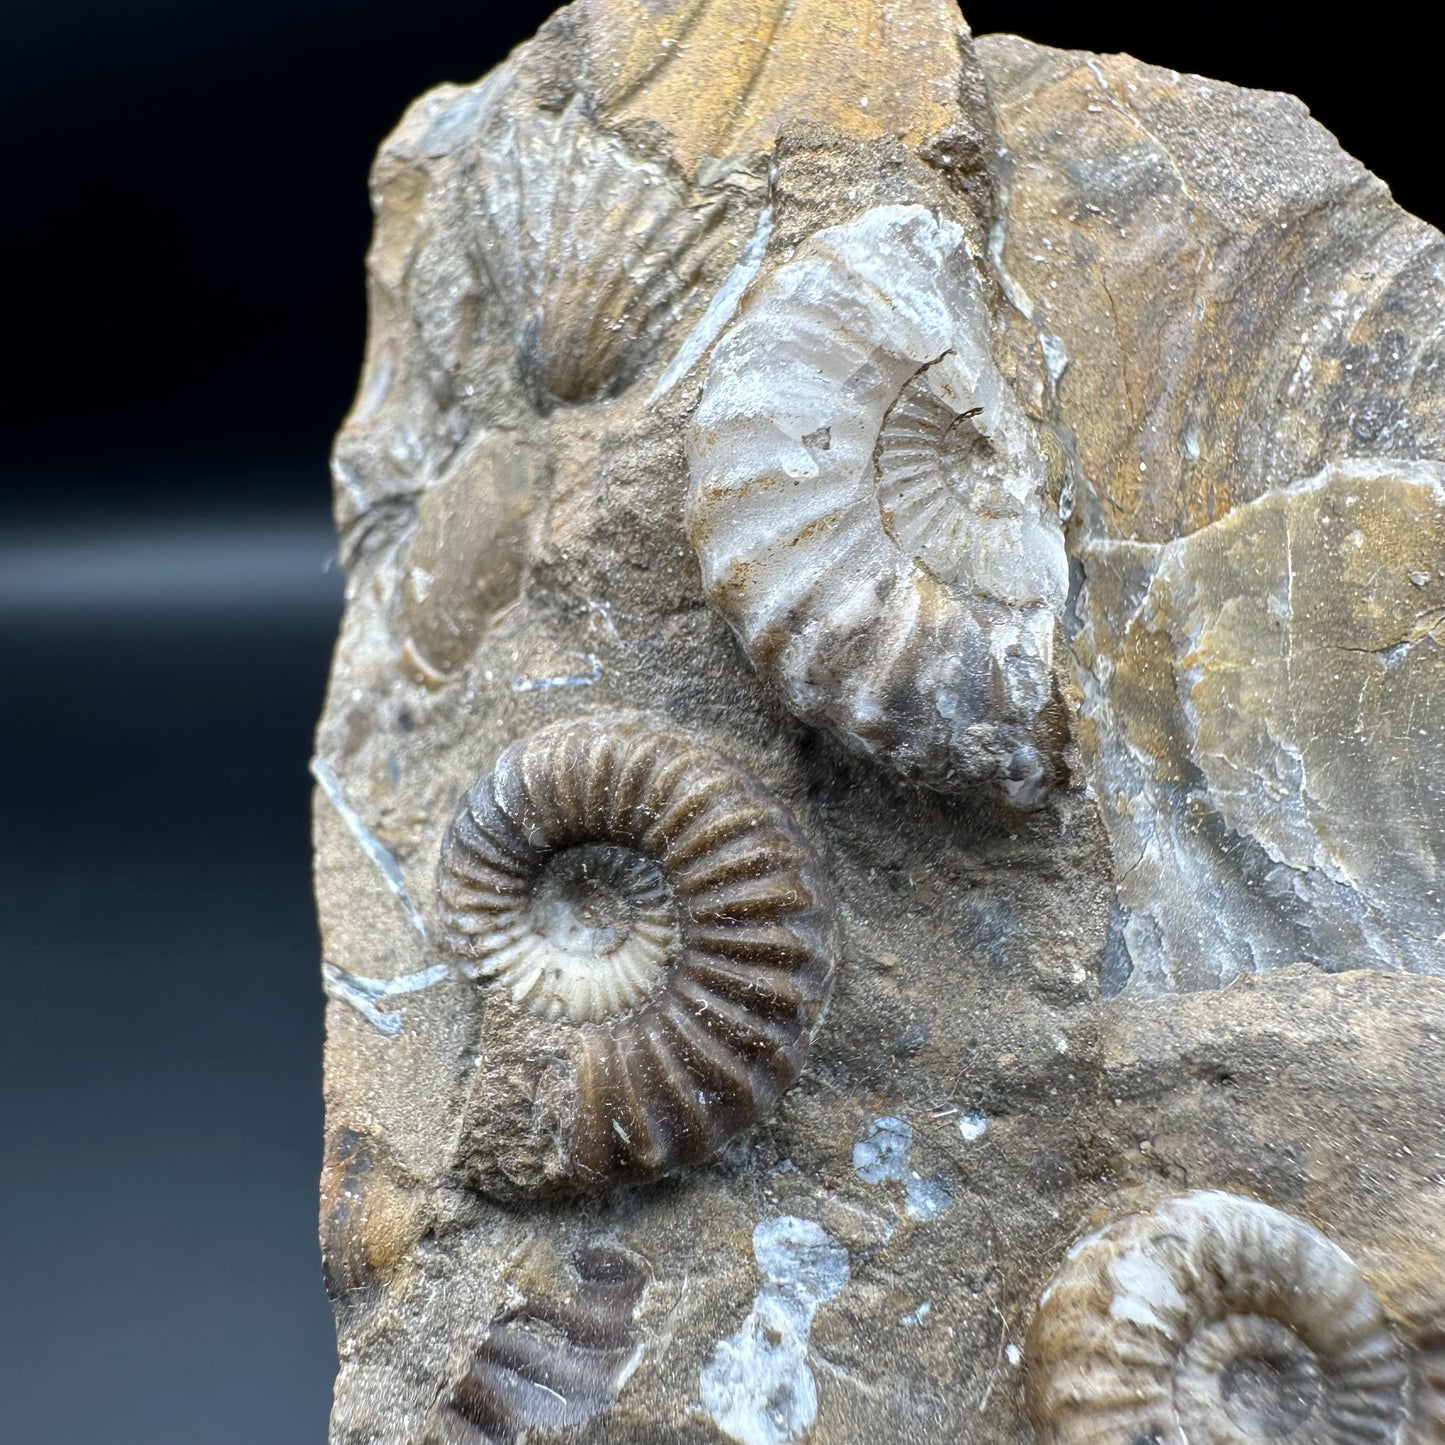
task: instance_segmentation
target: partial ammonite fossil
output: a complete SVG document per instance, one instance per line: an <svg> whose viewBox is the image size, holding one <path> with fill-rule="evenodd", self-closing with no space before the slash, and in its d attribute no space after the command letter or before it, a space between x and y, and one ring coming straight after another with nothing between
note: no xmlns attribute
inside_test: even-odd
<svg viewBox="0 0 1445 1445"><path fill-rule="evenodd" d="M735 630L756 668L780 687L795 712L911 779L945 792L988 787L1018 807L1039 805L1059 780L1067 723L1052 668L1055 625L1067 592L1067 567L1060 526L1044 499L1045 464L1032 428L990 354L988 317L960 228L918 205L874 207L850 223L819 231L747 295L737 319L716 347L688 439L691 479L686 515L708 595Z"/></svg>
<svg viewBox="0 0 1445 1445"><path fill-rule="evenodd" d="M1349 1257L1320 1233L1294 1217L1249 1199L1204 1191L1164 1202L1150 1211L1122 1218L1075 1245L1041 1299L1028 1339L1028 1405L1039 1439L1052 1445L1242 1445L1259 1440L1284 1445L1354 1445L1395 1441L1404 1409L1406 1362L1372 1292Z"/></svg>
<svg viewBox="0 0 1445 1445"><path fill-rule="evenodd" d="M329 1139L322 1167L320 1237L324 1282L328 1296L338 1309L349 1308L366 1298L391 1275L428 1226L427 1203L414 1192L402 1188L392 1177L374 1140L347 1126Z"/></svg>
<svg viewBox="0 0 1445 1445"><path fill-rule="evenodd" d="M553 1430L582 1423L612 1405L643 1355L635 1317L648 1283L647 1265L635 1255L613 1246L593 1246L580 1251L568 1272L577 1278L570 1291L527 1292L522 1304L493 1321L441 1411L441 1432L450 1445L514 1445L534 1430Z"/></svg>
<svg viewBox="0 0 1445 1445"><path fill-rule="evenodd" d="M1445 1332L1431 1334L1415 1344L1412 1361L1410 1400L1405 1428L1402 1434L1402 1445L1445 1445Z"/></svg>
<svg viewBox="0 0 1445 1445"><path fill-rule="evenodd" d="M597 128L581 96L560 111L509 108L481 144L477 212L482 224L479 260L513 319L520 376L539 409L616 394L647 364L678 300L692 287L718 238L717 226L727 207L720 195L694 196L680 178L658 162L635 155L620 138Z"/></svg>
<svg viewBox="0 0 1445 1445"><path fill-rule="evenodd" d="M791 814L752 777L704 745L629 716L559 722L511 745L468 792L441 845L438 886L446 942L478 978L491 980L478 1068L464 1125L466 1166L479 1187L499 1195L589 1189L620 1180L648 1179L709 1156L738 1131L766 1113L797 1077L831 988L835 960L831 900L821 863Z"/></svg>

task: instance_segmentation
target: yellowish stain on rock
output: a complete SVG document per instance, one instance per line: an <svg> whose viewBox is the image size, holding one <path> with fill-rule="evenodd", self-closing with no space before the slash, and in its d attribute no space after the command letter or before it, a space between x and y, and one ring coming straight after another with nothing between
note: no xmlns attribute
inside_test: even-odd
<svg viewBox="0 0 1445 1445"><path fill-rule="evenodd" d="M1195 531L1272 488L1290 485L1338 457L1352 455L1440 456L1445 399L1434 362L1440 310L1423 281L1445 251L1440 233L1394 206L1384 185L1344 152L1296 99L1164 70L1133 59L1045 49L1009 36L990 36L978 45L1010 163L999 259L1067 360L1059 380L1059 410L1109 536L1158 543Z"/></svg>
<svg viewBox="0 0 1445 1445"><path fill-rule="evenodd" d="M1177 978L1198 984L1191 940L1219 924L1235 938L1272 938L1255 956L1256 966L1277 966L1298 956L1330 968L1367 966L1438 971L1445 962L1445 738L1437 724L1445 705L1445 496L1436 465L1354 463L1333 468L1291 490L1270 492L1161 549L1108 541L1086 548L1085 627L1074 653L1089 699L1085 754L1122 869L1120 901L1157 923ZM1228 876L1227 857L1242 849L1254 856L1255 884L1229 883L1229 907L1245 913L1225 924L1201 879Z"/></svg>
<svg viewBox="0 0 1445 1445"><path fill-rule="evenodd" d="M801 121L825 122L861 139L896 133L915 146L947 127L954 115L960 85L959 12L949 0L643 0L586 0L587 46L600 115L609 121L650 120L671 132L674 154L689 174L705 158L749 154L770 147L783 124Z"/></svg>

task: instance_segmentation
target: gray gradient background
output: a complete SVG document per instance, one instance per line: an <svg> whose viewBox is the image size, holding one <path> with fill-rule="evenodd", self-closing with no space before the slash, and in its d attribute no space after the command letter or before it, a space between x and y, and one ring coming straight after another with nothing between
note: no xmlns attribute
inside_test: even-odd
<svg viewBox="0 0 1445 1445"><path fill-rule="evenodd" d="M322 1011L309 889L306 760L341 598L329 532L326 444L349 399L361 352L368 157L410 97L435 81L473 79L534 28L549 6L354 0L53 0L0 13L5 327L10 377L0 389L0 1014L0 1239L0 1441L29 1445L300 1445L324 1440L333 1350L315 1243ZM994 4L969 7L976 30L1014 29L1046 42L1131 51L1151 61L1298 93L1413 209L1438 223L1445 215L1426 141L1438 133L1438 43L1403 5L1375 5L1351 29L1312 27L1297 7Z"/></svg>

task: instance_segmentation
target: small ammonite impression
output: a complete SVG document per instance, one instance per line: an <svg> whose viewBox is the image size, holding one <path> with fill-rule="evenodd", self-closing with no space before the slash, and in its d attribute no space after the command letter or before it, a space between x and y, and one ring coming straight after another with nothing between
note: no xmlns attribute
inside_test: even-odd
<svg viewBox="0 0 1445 1445"><path fill-rule="evenodd" d="M1299 1219L1252 1200L1219 1192L1202 1192L1163 1202L1150 1211L1122 1218L1076 1244L1041 1298L1028 1338L1027 1403L1039 1440L1050 1445L1357 1445L1395 1441L1402 1421L1407 1365L1376 1298L1347 1254Z"/></svg>
<svg viewBox="0 0 1445 1445"><path fill-rule="evenodd" d="M1044 499L1045 461L1030 424L991 355L989 318L960 227L918 205L877 207L846 224L821 230L753 288L715 349L689 434L688 524L709 598L731 625L758 671L778 686L795 712L910 780L944 791L988 790L1020 808L1040 805L1062 778L1068 719L1053 676L1052 647L1069 580L1061 528Z"/></svg>
<svg viewBox="0 0 1445 1445"><path fill-rule="evenodd" d="M673 171L635 155L619 137L598 129L582 100L576 97L561 113L509 106L486 134L481 148L476 207L480 264L513 316L519 372L533 403L541 410L619 393L636 377L720 242L725 205L721 196L695 197Z"/></svg>
<svg viewBox="0 0 1445 1445"><path fill-rule="evenodd" d="M534 1431L549 1432L575 1426L610 1408L643 1356L636 1316L649 1279L644 1260L619 1248L603 1244L582 1249L571 1264L576 1283L566 1294L524 1292L522 1303L492 1322L439 1413L440 1434L448 1445L513 1445Z"/></svg>
<svg viewBox="0 0 1445 1445"><path fill-rule="evenodd" d="M490 982L478 1065L464 1122L464 1164L476 1186L500 1196L588 1190L617 1181L649 1179L705 1158L767 1111L796 1079L833 984L834 942L830 893L821 863L791 814L751 776L703 745L630 716L555 723L509 746L466 795L442 843L437 885L447 947L467 960L473 977Z"/></svg>

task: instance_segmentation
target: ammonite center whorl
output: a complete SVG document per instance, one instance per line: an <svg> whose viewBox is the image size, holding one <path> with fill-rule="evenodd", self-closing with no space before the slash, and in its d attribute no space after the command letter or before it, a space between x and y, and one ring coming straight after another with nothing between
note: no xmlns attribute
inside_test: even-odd
<svg viewBox="0 0 1445 1445"><path fill-rule="evenodd" d="M936 366L924 366L904 387L884 418L874 454L874 476L883 526L897 547L951 586L972 587L987 547L988 531L980 523L1023 518L1026 500L1014 494L1017 476L982 405L966 408L964 398L953 399L947 379Z"/></svg>
<svg viewBox="0 0 1445 1445"><path fill-rule="evenodd" d="M705 1157L766 1112L795 1079L832 984L833 944L827 885L817 856L789 813L751 777L706 747L631 719L606 718L558 723L510 746L468 793L443 840L438 885L448 948L470 961L473 975L498 985L488 1000L481 1060L469 1107L465 1166L482 1188L501 1194L588 1189L621 1179L647 1179Z"/></svg>
<svg viewBox="0 0 1445 1445"><path fill-rule="evenodd" d="M621 845L583 844L552 853L538 872L530 890L510 909L498 914L479 945L488 950L476 972L498 978L511 988L512 997L547 1018L566 1018L574 1022L597 1022L629 1012L658 988L681 947L676 898L654 861Z"/></svg>
<svg viewBox="0 0 1445 1445"><path fill-rule="evenodd" d="M1250 1199L1207 1191L1164 1202L1149 1212L1120 1219L1076 1245L1042 1297L1029 1337L1028 1405L1040 1440L1065 1445L1132 1445L1141 1440L1167 1445L1362 1445L1395 1441L1404 1409L1405 1359L1370 1288L1344 1252L1304 1222Z"/></svg>

